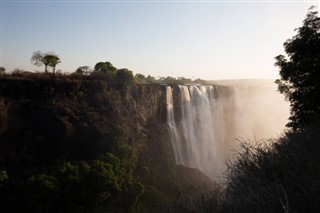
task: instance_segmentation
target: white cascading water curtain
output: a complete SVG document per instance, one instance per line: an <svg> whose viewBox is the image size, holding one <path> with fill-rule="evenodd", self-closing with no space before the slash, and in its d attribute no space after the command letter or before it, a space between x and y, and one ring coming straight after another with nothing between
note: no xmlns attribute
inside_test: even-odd
<svg viewBox="0 0 320 213"><path fill-rule="evenodd" d="M183 156L179 156L179 154L178 150L180 150L180 146L179 148L177 142L180 141L180 137L178 133L177 134L177 129L174 117L173 104L172 88L169 86L167 86L166 89L167 115L167 122L169 127L170 135L170 140L172 144L174 152L175 160L177 164L181 164L179 159Z"/></svg>
<svg viewBox="0 0 320 213"><path fill-rule="evenodd" d="M279 94L274 87L239 87L231 86L225 87L217 86L192 86L180 85L173 88L166 86L167 98L167 116L170 133L170 139L173 147L176 163L192 168L197 168L213 180L216 180L221 178L226 167L226 162L228 157L237 146L237 142L236 138L247 140L254 142L260 139L267 139L272 137L276 137L285 129L285 125L289 116L289 103L284 101L284 97Z"/></svg>
<svg viewBox="0 0 320 213"><path fill-rule="evenodd" d="M223 108L220 102L215 97L215 88L212 86L183 86L178 86L180 97L173 97L171 87L167 85L167 99L168 121L170 132L170 137L175 155L176 163L192 168L197 168L211 178L216 179L220 177L225 163L223 147L224 142L223 125ZM180 106L177 107L180 109L174 109L173 98L179 98ZM175 113L180 113L180 115L176 115Z"/></svg>

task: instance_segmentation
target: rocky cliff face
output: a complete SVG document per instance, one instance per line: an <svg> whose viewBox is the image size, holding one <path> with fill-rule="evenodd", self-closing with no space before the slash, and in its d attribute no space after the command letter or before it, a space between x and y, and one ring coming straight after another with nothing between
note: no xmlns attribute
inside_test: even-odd
<svg viewBox="0 0 320 213"><path fill-rule="evenodd" d="M212 183L206 176L195 170L175 165L174 156L167 129L166 120L166 100L165 87L158 85L149 85L133 84L125 86L96 79L74 79L70 77L43 77L36 79L29 77L18 77L6 76L0 78L0 170L5 170L11 178L15 175L26 178L39 171L58 162L65 161L91 160L106 152L112 151L115 142L124 138L126 143L132 145L138 154L139 159L137 164L135 173L139 176L145 186L145 192L141 199L147 209L158 210L169 204L175 199L192 188L197 188L201 185L206 184L211 187Z"/></svg>
<svg viewBox="0 0 320 213"><path fill-rule="evenodd" d="M3 148L12 146L25 138L27 133L39 138L49 144L60 144L62 147L56 147L58 152L70 148L71 141L87 139L90 143L94 143L95 137L107 134L113 127L118 125L127 126L130 131L133 140L139 138L150 120L158 118L160 123L165 117L163 91L160 85L134 85L130 86L124 91L118 90L117 85L110 86L106 82L97 80L86 80L70 79L66 80L58 79L44 79L40 80L22 79L1 79L0 92L0 141ZM95 133L94 137L90 137Z"/></svg>

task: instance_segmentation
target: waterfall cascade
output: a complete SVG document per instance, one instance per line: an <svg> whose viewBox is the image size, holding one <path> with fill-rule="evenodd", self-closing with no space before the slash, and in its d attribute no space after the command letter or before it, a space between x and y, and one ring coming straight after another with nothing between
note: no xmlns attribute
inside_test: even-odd
<svg viewBox="0 0 320 213"><path fill-rule="evenodd" d="M226 166L226 161L231 150L236 148L236 142L235 138L256 139L273 137L277 136L284 127L289 114L289 108L280 95L277 96L277 101L284 103L279 109L272 106L274 99L270 99L265 95L258 93L263 91L269 94L271 90L265 88L254 95L252 88L242 89L234 87L212 86L190 86L180 85L172 87L166 86L167 100L167 120L170 132L170 137L174 152L176 163L189 167L198 169L213 179L218 179L222 176ZM272 90L273 95L276 90Z"/></svg>

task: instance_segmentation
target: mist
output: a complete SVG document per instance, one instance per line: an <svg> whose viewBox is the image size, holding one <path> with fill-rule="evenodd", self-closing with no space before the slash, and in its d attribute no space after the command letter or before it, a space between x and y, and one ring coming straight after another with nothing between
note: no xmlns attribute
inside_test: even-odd
<svg viewBox="0 0 320 213"><path fill-rule="evenodd" d="M167 101L168 123L172 145L174 150L176 163L192 168L197 168L212 179L216 180L221 178L226 167L226 162L232 158L234 151L238 149L239 141L249 141L253 143L263 139L277 138L286 128L285 126L288 121L290 110L289 102L285 101L284 96L277 91L277 86L273 80L223 80L219 81L212 81L213 85L208 86L194 85L167 87Z"/></svg>
<svg viewBox="0 0 320 213"><path fill-rule="evenodd" d="M220 81L218 85L232 86L235 90L235 99L236 109L235 116L236 128L235 134L237 138L241 138L253 140L257 140L277 137L286 129L285 125L287 124L290 113L290 103L286 101L284 95L277 90L277 86L274 82L274 80L236 80L232 81Z"/></svg>

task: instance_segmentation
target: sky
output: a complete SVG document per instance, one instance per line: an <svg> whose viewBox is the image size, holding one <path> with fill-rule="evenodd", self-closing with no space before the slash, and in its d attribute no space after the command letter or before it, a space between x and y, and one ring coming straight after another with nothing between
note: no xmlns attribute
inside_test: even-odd
<svg viewBox="0 0 320 213"><path fill-rule="evenodd" d="M293 29L300 27L309 7L313 5L319 6L319 0L313 1L173 1L166 0L148 1L82 1L70 0L66 1L58 0L52 1L38 0L30 1L0 0L1 23L0 64L9 72L17 68L32 72L43 71L45 67L38 67L31 64L30 59L34 51L49 52L54 52L61 58L61 63L55 68L64 72L73 72L80 66L89 66L93 68L96 63L108 61L118 68L128 68L135 74L140 73L146 75L165 77L170 76L174 77L199 78L208 80L223 79L233 79L278 78L279 69L274 66L274 57L280 54L284 54L283 43L297 33Z"/></svg>

